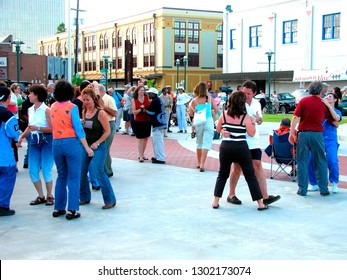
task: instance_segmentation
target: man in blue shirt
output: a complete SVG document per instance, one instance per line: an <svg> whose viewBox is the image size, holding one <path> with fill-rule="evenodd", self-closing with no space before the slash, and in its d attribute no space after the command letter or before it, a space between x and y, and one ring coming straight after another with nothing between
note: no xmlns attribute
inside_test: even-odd
<svg viewBox="0 0 347 280"><path fill-rule="evenodd" d="M14 210L10 209L10 201L13 191L15 185L16 177L16 163L13 150L12 143L18 141L19 134L20 134L18 122L16 118L7 108L10 101L10 90L6 86L0 85L0 145L2 152L0 159L0 216L7 216L16 214Z"/></svg>

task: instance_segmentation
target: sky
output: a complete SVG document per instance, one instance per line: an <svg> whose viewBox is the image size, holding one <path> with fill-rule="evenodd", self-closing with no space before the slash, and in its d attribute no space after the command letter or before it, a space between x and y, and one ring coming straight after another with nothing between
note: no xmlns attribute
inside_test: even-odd
<svg viewBox="0 0 347 280"><path fill-rule="evenodd" d="M124 2L117 0L103 0L99 1L91 0L79 0L80 10L85 10L85 12L80 12L80 18L84 18L84 25L88 26L100 23L114 20L129 16L132 16L144 12L146 12L163 7L197 9L203 10L224 11L227 5L231 5L233 10L241 9L250 5L250 6L254 7L255 3L254 0L175 0L129 0ZM271 3L278 2L282 2L285 0L261 0L262 5L267 2ZM70 2L70 8L76 8L77 0L65 0ZM73 10L71 16L73 19L76 14ZM66 8L69 6L66 2Z"/></svg>

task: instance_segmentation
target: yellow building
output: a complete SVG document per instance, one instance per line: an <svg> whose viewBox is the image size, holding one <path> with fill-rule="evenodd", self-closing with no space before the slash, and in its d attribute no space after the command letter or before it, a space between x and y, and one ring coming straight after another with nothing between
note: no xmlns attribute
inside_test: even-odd
<svg viewBox="0 0 347 280"><path fill-rule="evenodd" d="M156 88L161 89L169 84L175 89L178 84L186 87L186 92L191 92L193 88L198 82L203 81L210 83L210 74L222 74L223 64L223 12L162 7L158 9L94 26L80 28L78 39L78 54L77 63L72 73L78 72L80 76L84 76L89 80L95 80L100 81L101 71L105 65L107 69L108 83L116 87L122 87L127 81L136 85L138 81L155 80ZM41 39L39 45L40 54L44 55L61 57L65 65L67 61L63 58L68 58L68 32ZM71 43L71 57L75 59L76 41L76 32L72 32ZM211 89L218 89L221 84L213 83Z"/></svg>

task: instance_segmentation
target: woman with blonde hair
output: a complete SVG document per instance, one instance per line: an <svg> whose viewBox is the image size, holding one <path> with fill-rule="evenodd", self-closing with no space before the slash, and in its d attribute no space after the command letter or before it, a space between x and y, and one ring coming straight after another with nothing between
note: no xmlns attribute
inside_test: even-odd
<svg viewBox="0 0 347 280"><path fill-rule="evenodd" d="M208 91L206 83L202 82L198 83L193 91L195 96L190 105L188 111L190 116L194 116L196 111L206 109L206 120L205 124L199 125L194 124L195 132L196 136L197 154L197 168L199 168L200 172L205 172L205 163L207 156L208 152L211 148L214 134L214 117L218 112L218 108L213 99L208 95Z"/></svg>

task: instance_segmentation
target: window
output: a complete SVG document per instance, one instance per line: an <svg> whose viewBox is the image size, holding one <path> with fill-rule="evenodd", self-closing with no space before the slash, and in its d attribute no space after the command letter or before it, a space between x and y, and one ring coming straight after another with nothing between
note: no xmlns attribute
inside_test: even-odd
<svg viewBox="0 0 347 280"><path fill-rule="evenodd" d="M186 24L185 22L175 21L174 26L174 41L176 42L180 42L185 43L186 31Z"/></svg>
<svg viewBox="0 0 347 280"><path fill-rule="evenodd" d="M154 23L148 23L143 25L143 33L144 43L154 42L155 41L154 30Z"/></svg>
<svg viewBox="0 0 347 280"><path fill-rule="evenodd" d="M144 58L144 67L149 67L149 56L145 55Z"/></svg>
<svg viewBox="0 0 347 280"><path fill-rule="evenodd" d="M218 51L219 47L223 47L223 25L219 25L216 31L217 35L217 49ZM222 68L223 66L223 54L218 52L217 53L217 67Z"/></svg>
<svg viewBox="0 0 347 280"><path fill-rule="evenodd" d="M188 66L191 67L199 67L199 54L195 54L189 53L188 58Z"/></svg>
<svg viewBox="0 0 347 280"><path fill-rule="evenodd" d="M149 41L149 24L144 24L143 27L143 40L144 38L143 42L145 43L148 43Z"/></svg>
<svg viewBox="0 0 347 280"><path fill-rule="evenodd" d="M336 39L340 38L340 13L335 13L337 14L323 15L323 31L322 38L323 40Z"/></svg>
<svg viewBox="0 0 347 280"><path fill-rule="evenodd" d="M118 33L118 39L117 46L118 48L122 47L122 34L120 30Z"/></svg>
<svg viewBox="0 0 347 280"><path fill-rule="evenodd" d="M250 29L250 37L249 46L250 48L257 47L261 47L262 45L262 26L260 25L256 26L251 26Z"/></svg>
<svg viewBox="0 0 347 280"><path fill-rule="evenodd" d="M117 69L122 69L122 59L120 58L118 58L118 62Z"/></svg>
<svg viewBox="0 0 347 280"><path fill-rule="evenodd" d="M191 43L198 43L199 41L199 35L200 27L199 23L197 23L189 22L188 25L187 34L188 32L188 42Z"/></svg>
<svg viewBox="0 0 347 280"><path fill-rule="evenodd" d="M235 49L235 34L236 30L235 29L231 29L230 32L230 49Z"/></svg>
<svg viewBox="0 0 347 280"><path fill-rule="evenodd" d="M135 45L137 44L137 31L135 27L134 27L132 31L132 44Z"/></svg>
<svg viewBox="0 0 347 280"><path fill-rule="evenodd" d="M297 43L297 20L290 20L292 21L287 21L283 22L283 44L290 44Z"/></svg>
<svg viewBox="0 0 347 280"><path fill-rule="evenodd" d="M116 48L116 33L115 30L112 34L112 48Z"/></svg>
<svg viewBox="0 0 347 280"><path fill-rule="evenodd" d="M100 46L100 50L103 50L104 48L104 39L103 35L100 35L99 42Z"/></svg>
<svg viewBox="0 0 347 280"><path fill-rule="evenodd" d="M108 37L106 33L104 36L105 49L107 50L108 48Z"/></svg>

